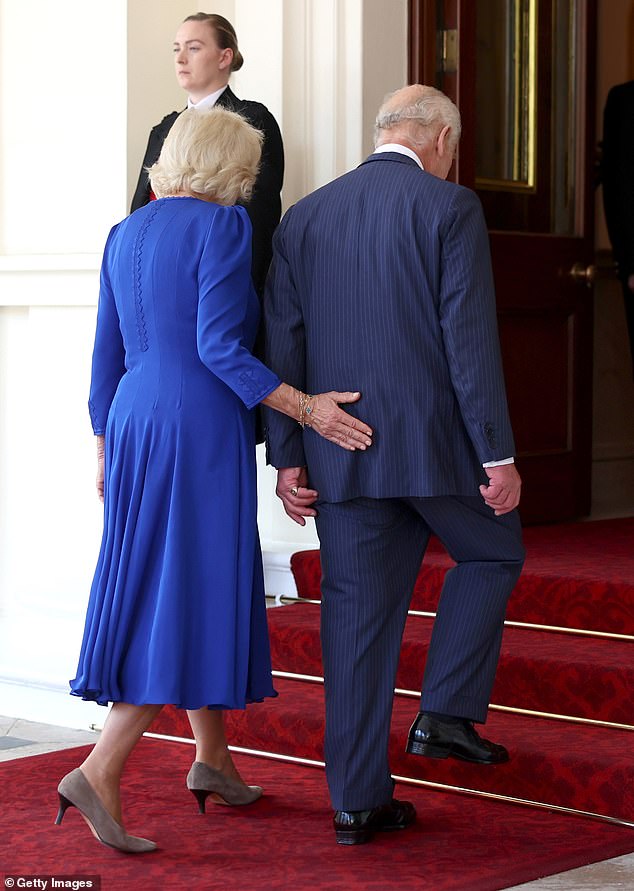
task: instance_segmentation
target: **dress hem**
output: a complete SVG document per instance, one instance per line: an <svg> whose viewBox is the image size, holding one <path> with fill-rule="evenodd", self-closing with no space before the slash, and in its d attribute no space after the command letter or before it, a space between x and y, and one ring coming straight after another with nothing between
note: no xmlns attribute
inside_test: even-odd
<svg viewBox="0 0 634 891"><path fill-rule="evenodd" d="M81 691L71 690L70 695L80 698L84 701L96 702L100 706L107 706L116 702L124 702L128 704L137 706L152 705L170 705L181 710L197 710L204 707L214 710L243 710L250 704L261 703L268 698L275 698L280 694L272 688L270 692L266 692L256 697L248 697L241 703L213 703L203 702L199 704L167 702L139 701L127 699L115 699L108 697L97 691Z"/></svg>

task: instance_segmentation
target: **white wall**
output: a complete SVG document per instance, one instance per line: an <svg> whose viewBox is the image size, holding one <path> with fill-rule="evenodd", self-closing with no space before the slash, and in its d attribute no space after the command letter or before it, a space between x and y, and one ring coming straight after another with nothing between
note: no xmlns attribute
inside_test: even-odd
<svg viewBox="0 0 634 891"><path fill-rule="evenodd" d="M127 7L127 66L124 70L126 85L126 96L127 140L122 143L127 152L127 193L126 208L135 189L150 129L170 112L184 107L186 103L184 95L175 78L172 47L174 36L180 22L188 15L195 11L191 3L183 0L130 0L123 5ZM224 4L214 2L213 10L221 14L225 14L221 8Z"/></svg>
<svg viewBox="0 0 634 891"><path fill-rule="evenodd" d="M121 0L104 0L92 3L90 16L83 0L66 0L62 15L59 5L42 0L24 3L13 0L0 1L0 181L3 187L0 208L0 250L3 255L69 254L98 252L111 222L122 212L125 187L126 143L108 136L120 132L125 118L125 3Z"/></svg>
<svg viewBox="0 0 634 891"><path fill-rule="evenodd" d="M78 726L103 723L104 709L70 698L67 685L75 670L87 596L100 540L101 509L94 493L95 447L86 406L101 250L110 226L126 214L151 126L185 101L174 81L171 45L178 23L195 8L178 0L66 0L63 8L46 0L0 0L0 714ZM287 159L284 205L357 164L370 149L373 115L384 93L404 84L406 73L406 0L390 0L390 20L385 21L385 2L376 0L217 0L212 8L235 24L246 64L231 82L236 94L266 102L283 129ZM287 561L291 551L316 544L313 525L302 531L284 516L273 493L274 473L262 467L259 491L261 536L266 549L267 581L272 593L293 589Z"/></svg>
<svg viewBox="0 0 634 891"><path fill-rule="evenodd" d="M62 17L59 7L44 0L22 3L0 0L0 394L0 677L13 682L0 688L0 712L14 715L30 689L63 690L74 671L83 611L100 529L100 511L90 489L94 471L94 441L86 422L86 391L101 247L111 225L125 214L126 4L120 0L92 4L90 16L82 0L67 0ZM89 723L90 709L64 695L63 702L74 722ZM54 695L37 714L51 720L56 712Z"/></svg>

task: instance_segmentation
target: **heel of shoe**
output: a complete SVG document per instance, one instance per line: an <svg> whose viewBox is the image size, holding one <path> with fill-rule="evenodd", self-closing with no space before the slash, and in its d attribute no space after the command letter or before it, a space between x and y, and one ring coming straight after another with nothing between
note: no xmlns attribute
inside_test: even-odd
<svg viewBox="0 0 634 891"><path fill-rule="evenodd" d="M59 825L68 807L74 806L83 817L97 840L108 847L127 853L142 853L155 850L157 846L153 841L127 834L123 828L106 809L103 803L80 769L76 769L62 778L58 787L59 809L55 823Z"/></svg>
<svg viewBox="0 0 634 891"><path fill-rule="evenodd" d="M72 802L67 799L63 794L58 792L59 802L59 807L57 815L55 822L55 825L61 825L63 817L68 807L72 807L73 806Z"/></svg>
<svg viewBox="0 0 634 891"><path fill-rule="evenodd" d="M263 790L258 786L247 786L243 782L224 775L221 771L201 762L194 762L188 774L186 781L187 788L194 794L198 801L200 813L205 813L205 799L211 794L213 803L233 806L250 804L260 798Z"/></svg>
<svg viewBox="0 0 634 891"><path fill-rule="evenodd" d="M206 800L210 792L206 790L198 789L190 789L190 790L198 802L199 814L205 814L206 810Z"/></svg>
<svg viewBox="0 0 634 891"><path fill-rule="evenodd" d="M335 829L335 835L337 844L346 845L355 845L369 842L373 838L374 832L370 829L353 829L355 830Z"/></svg>
<svg viewBox="0 0 634 891"><path fill-rule="evenodd" d="M409 740L406 746L406 752L411 754L420 755L437 759L445 759L449 757L450 751L449 747L443 747L428 743L424 743L413 740Z"/></svg>

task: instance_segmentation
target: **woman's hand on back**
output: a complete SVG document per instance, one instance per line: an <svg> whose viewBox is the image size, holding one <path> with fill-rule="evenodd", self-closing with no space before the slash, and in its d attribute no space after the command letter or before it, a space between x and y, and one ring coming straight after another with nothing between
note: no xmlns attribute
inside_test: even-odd
<svg viewBox="0 0 634 891"><path fill-rule="evenodd" d="M329 391L325 393L318 394L307 399L304 416L304 423L324 438L347 450L364 450L372 444L372 429L363 421L350 415L339 407L340 404L348 404L357 402L361 398L361 393Z"/></svg>

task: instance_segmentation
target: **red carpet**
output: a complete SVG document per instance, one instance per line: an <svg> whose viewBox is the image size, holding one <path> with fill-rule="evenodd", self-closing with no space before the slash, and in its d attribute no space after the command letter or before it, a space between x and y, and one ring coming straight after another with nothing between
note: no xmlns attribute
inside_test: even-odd
<svg viewBox="0 0 634 891"><path fill-rule="evenodd" d="M513 715L492 713L486 726L488 737L506 744L512 757L509 763L492 767L473 765L451 759L435 760L406 754L404 748L408 729L417 711L417 702L396 696L391 738L391 768L395 775L477 790L610 816L630 821L634 820L634 766L632 762L632 733ZM228 721L231 743L246 748L323 761L323 690L321 686L294 680L278 679L275 684L280 696L266 704L231 714ZM185 715L167 708L151 728L156 732L185 737L191 736ZM630 829L632 850L634 846L634 831Z"/></svg>
<svg viewBox="0 0 634 891"><path fill-rule="evenodd" d="M634 644L630 641L611 641L589 638L580 642L579 637L558 633L544 634L529 629L509 627L505 630L499 667L492 699L496 704L626 724L634 724ZM314 675L322 675L320 645L318 633L319 607L311 604L300 604L280 610L269 611L273 664L277 670ZM423 669L434 619L413 616L407 620L396 684L398 688L420 691Z"/></svg>
<svg viewBox="0 0 634 891"><path fill-rule="evenodd" d="M507 615L508 620L630 634L634 634L634 518L527 528L523 531L527 557L524 569L509 604ZM435 611L445 571L453 564L440 543L432 538L415 588L412 609ZM293 555L291 563L298 590L305 597L319 599L320 567L317 551L304 551Z"/></svg>
<svg viewBox="0 0 634 891"><path fill-rule="evenodd" d="M407 730L418 709L418 696L396 695L391 736L391 765L396 776L586 812L634 824L633 702L634 698L634 641L520 627L506 627L493 699L494 704L484 733L510 748L511 762L490 768L450 760L438 761L404 754ZM610 856L609 844L599 853L591 840L618 838L624 852L634 850L634 830L568 814L557 815L538 809L407 786L400 796L415 797L424 819L406 845L397 839L381 839L381 846L390 844L390 874L381 878L371 869L377 887L404 886L413 874L416 887L477 889L500 888L563 869L561 857L569 857L565 868ZM511 621L634 636L634 519L526 529L527 564L507 612ZM275 700L228 716L230 741L242 747L317 760L323 759L323 687L309 680L278 678L275 684L281 695ZM268 611L274 666L278 672L320 677L319 606L303 603ZM407 621L398 676L398 690L419 691L432 624L431 619L415 615ZM437 541L432 543L419 574L412 607L434 611L444 575L451 562ZM291 563L300 596L319 599L319 551L295 553ZM167 735L189 736L185 715L168 707L152 728ZM326 806L325 780L320 773L317 793ZM327 862L338 863L342 855L333 845ZM362 877L358 886L374 887ZM347 879L332 885L345 888Z"/></svg>
<svg viewBox="0 0 634 891"><path fill-rule="evenodd" d="M124 803L128 829L156 840L161 849L149 855L125 856L96 843L75 809L68 810L61 827L53 826L57 806L55 790L59 778L81 760L85 748L19 759L1 764L3 803L0 813L0 864L3 874L88 874L101 876L103 891L195 888L204 891L289 891L302 888L360 891L398 887L444 891L491 891L634 850L634 833L621 827L458 795L397 785L396 795L415 801L420 821L406 832L380 835L369 845L347 848L335 845L323 771L239 755L236 760L246 780L265 786L265 797L249 808L228 808L209 805L207 816L199 816L193 796L185 789L184 778L194 753L191 745L145 739L131 759L124 785ZM262 714L270 709L269 704L252 706L247 711Z"/></svg>
<svg viewBox="0 0 634 891"><path fill-rule="evenodd" d="M502 710L492 709L484 734L511 749L511 762L489 769L450 760L437 761L404 754L408 728L418 709L418 698L433 619L411 615L405 631L396 688L415 692L415 696L396 695L391 740L391 764L395 775L569 808L634 823L633 703L634 699L634 640L593 637L521 627L506 627L492 702ZM528 561L512 613L517 621L534 621L538 603L548 603L548 623L557 626L580 624L622 634L634 630L634 519L526 529ZM319 684L283 678L275 681L281 697L261 708L234 713L228 718L232 741L239 746L310 759L322 760L323 716L323 689ZM322 673L319 634L319 605L301 603L268 611L274 669L281 672L319 677ZM426 559L418 581L416 598L434 606L439 592L433 588L450 563L437 542ZM293 555L292 562L300 596L319 597L319 551L308 551ZM185 716L167 708L153 729L168 735L190 736ZM563 716L565 720L536 716L524 712ZM596 721L628 726L603 726Z"/></svg>

